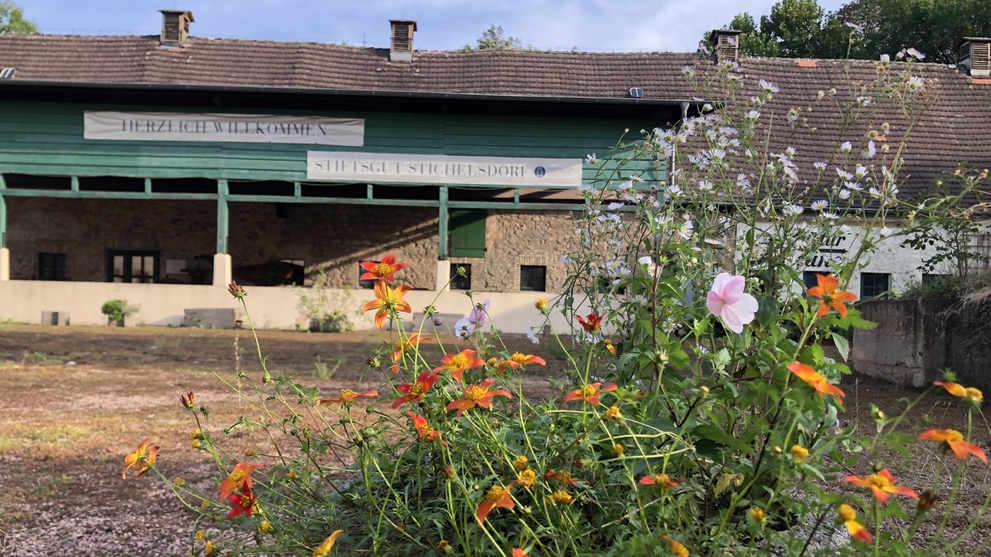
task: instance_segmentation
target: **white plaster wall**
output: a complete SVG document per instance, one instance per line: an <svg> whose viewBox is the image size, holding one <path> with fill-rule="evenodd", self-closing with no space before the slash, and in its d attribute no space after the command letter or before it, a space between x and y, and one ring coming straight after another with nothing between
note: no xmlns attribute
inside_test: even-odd
<svg viewBox="0 0 991 557"><path fill-rule="evenodd" d="M121 299L139 307L139 311L128 319L128 325L181 326L185 309L202 308L227 308L239 310L241 305L222 287L191 285L84 282L0 281L0 321L9 319L17 322L40 323L42 311L69 312L71 325L106 325L106 318L99 309L106 300ZM248 287L247 303L254 325L259 328L291 329L309 324L298 308L298 296L292 287ZM545 318L533 305L535 300L542 297L551 300L554 293L495 293L475 292L475 302L490 300L489 315L496 328L507 333L527 333L528 322L539 328ZM447 325L453 327L452 317L468 315L472 302L461 292L439 292L418 290L409 292L405 298L410 304L415 314L421 314L425 307L432 304L449 319ZM373 297L372 290L351 290L351 301L342 309L351 315ZM562 333L570 331L570 324L558 313L552 316L553 328ZM372 312L352 319L358 329L372 328ZM340 290L330 292L331 299L343 299L346 291ZM404 319L412 323L413 316L403 314Z"/></svg>

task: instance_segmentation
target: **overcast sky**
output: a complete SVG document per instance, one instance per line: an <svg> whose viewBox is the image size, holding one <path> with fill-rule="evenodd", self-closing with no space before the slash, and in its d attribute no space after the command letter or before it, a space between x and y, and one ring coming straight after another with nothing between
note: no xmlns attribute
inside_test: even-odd
<svg viewBox="0 0 991 557"><path fill-rule="evenodd" d="M416 49L449 50L472 44L490 24L502 26L507 34L521 39L523 43L539 49L601 51L692 51L704 32L728 23L735 13L747 11L756 16L767 13L775 0L585 0L578 2L544 0L428 0L416 2L404 0L15 0L24 9L25 17L37 23L41 32L60 34L158 34L160 27L160 8L191 10L195 16L190 33L195 36L347 43L358 46L388 47L389 18L417 19ZM826 10L836 10L843 2L839 0L818 0Z"/></svg>

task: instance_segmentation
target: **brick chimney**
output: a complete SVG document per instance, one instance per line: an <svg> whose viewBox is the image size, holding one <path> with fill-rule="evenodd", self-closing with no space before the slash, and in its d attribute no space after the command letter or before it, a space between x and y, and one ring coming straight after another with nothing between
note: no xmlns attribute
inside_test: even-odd
<svg viewBox="0 0 991 557"><path fill-rule="evenodd" d="M160 10L163 16L161 33L160 38L160 46L169 47L186 47L189 35L189 24L194 21L193 15L190 11L182 10Z"/></svg>
<svg viewBox="0 0 991 557"><path fill-rule="evenodd" d="M410 20L400 19L398 20L390 20L391 30L390 55L390 62L399 62L412 63L413 46L413 41L414 33L417 29L415 20Z"/></svg>
<svg viewBox="0 0 991 557"><path fill-rule="evenodd" d="M986 77L991 76L991 38L973 37L964 37L960 42L958 46L959 59L958 66L966 68L970 76L979 77Z"/></svg>
<svg viewBox="0 0 991 557"><path fill-rule="evenodd" d="M739 36L742 32L738 30L717 29L710 32L710 40L713 45L715 57L717 62L739 62Z"/></svg>

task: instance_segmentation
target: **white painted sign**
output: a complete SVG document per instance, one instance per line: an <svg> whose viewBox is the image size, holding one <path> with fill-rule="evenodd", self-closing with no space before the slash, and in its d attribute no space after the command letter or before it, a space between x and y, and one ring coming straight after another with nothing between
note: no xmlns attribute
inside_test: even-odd
<svg viewBox="0 0 991 557"><path fill-rule="evenodd" d="M94 140L179 141L257 143L311 144L359 147L364 146L364 120L305 116L230 114L165 113L157 112L146 113L97 111L84 111L84 138Z"/></svg>
<svg viewBox="0 0 991 557"><path fill-rule="evenodd" d="M551 159L398 154L309 151L307 155L307 179L330 180L338 182L501 185L508 186L569 186L576 187L581 184L583 160L579 159Z"/></svg>

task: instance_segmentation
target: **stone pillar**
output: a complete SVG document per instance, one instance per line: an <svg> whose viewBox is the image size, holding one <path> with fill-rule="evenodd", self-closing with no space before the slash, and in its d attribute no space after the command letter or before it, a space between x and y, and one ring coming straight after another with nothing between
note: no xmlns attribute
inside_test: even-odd
<svg viewBox="0 0 991 557"><path fill-rule="evenodd" d="M10 279L10 252L8 248L4 247L0 247L0 282L9 281Z"/></svg>
<svg viewBox="0 0 991 557"><path fill-rule="evenodd" d="M449 283L451 278L450 269L450 260L446 259L441 259L437 261L435 291L449 291Z"/></svg>
<svg viewBox="0 0 991 557"><path fill-rule="evenodd" d="M226 287L233 281L232 272L232 260L230 255L225 253L218 253L214 255L213 266L213 286Z"/></svg>

